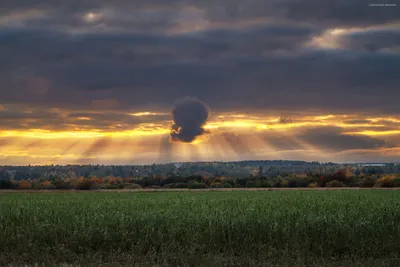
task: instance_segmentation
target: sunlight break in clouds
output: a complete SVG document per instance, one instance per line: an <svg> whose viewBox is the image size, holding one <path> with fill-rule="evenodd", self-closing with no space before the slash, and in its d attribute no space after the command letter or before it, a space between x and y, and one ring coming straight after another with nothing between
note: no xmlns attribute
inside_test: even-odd
<svg viewBox="0 0 400 267"><path fill-rule="evenodd" d="M197 138L190 144L169 143L171 150L160 150L162 143L161 139L169 136L171 123L168 119L164 121L164 128L157 128L151 123L143 124L135 129L117 132L96 130L67 132L69 131L21 130L0 131L1 148L0 159L10 164L30 164L33 160L38 164L57 164L98 162L107 163L160 162L194 160L237 160L251 158L271 158L295 159L289 155L301 155L300 151L308 151L322 161L329 161L333 159L349 158L354 148L359 156L364 149L369 156L374 150L381 159L392 157L397 150L386 153L387 149L381 147L392 147L400 143L400 120L392 117L387 121L388 125L384 123L385 118L371 117L352 115L331 115L303 116L291 117L291 123L281 123L280 117L226 113L213 115L204 127L210 131L205 137ZM132 114L143 117L164 114L159 112L137 112ZM383 127L391 127L393 130L378 130ZM385 141L385 137L390 134L391 140ZM225 138L234 133L234 137ZM397 140L392 138L398 136Z"/></svg>

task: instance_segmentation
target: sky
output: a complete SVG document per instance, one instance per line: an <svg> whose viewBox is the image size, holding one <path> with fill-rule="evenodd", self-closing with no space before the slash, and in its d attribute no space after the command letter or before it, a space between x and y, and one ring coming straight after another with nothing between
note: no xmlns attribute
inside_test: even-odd
<svg viewBox="0 0 400 267"><path fill-rule="evenodd" d="M201 0L116 0L112 1L96 0L2 0L0 4L0 165L77 164L141 164L183 161L224 161L258 159L287 159L328 162L398 162L400 156L400 2L392 0L305 0Z"/></svg>

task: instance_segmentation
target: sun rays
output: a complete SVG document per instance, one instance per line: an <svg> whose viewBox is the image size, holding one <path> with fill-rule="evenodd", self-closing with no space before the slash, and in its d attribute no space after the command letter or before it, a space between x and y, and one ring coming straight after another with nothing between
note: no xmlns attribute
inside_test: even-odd
<svg viewBox="0 0 400 267"><path fill-rule="evenodd" d="M205 126L206 133L197 138L191 143L172 142L170 136L170 129L171 121L167 120L154 123L141 123L130 129L119 131L107 131L98 129L79 131L60 131L39 129L23 130L6 130L0 131L0 158L4 164L78 164L82 163L117 164L124 164L183 161L207 161L228 160L261 159L267 157L282 159L300 154L304 151L317 154L319 160L329 161L334 153L345 153L340 150L336 151L333 145L324 146L308 138L303 138L304 133L318 129L326 129L339 137L356 136L371 138L379 138L390 141L392 147L400 144L400 122L400 118L335 114L308 116L292 116L287 120L283 120L278 116L265 116L258 114L239 114L215 114ZM139 112L130 115L136 117L165 115L167 113ZM400 151L391 149L389 154L392 156ZM367 146L366 151L372 149Z"/></svg>

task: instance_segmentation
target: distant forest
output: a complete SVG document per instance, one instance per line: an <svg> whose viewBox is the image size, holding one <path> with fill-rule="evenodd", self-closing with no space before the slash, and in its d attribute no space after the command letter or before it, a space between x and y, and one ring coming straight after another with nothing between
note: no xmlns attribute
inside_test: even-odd
<svg viewBox="0 0 400 267"><path fill-rule="evenodd" d="M103 165L29 166L0 166L0 189L111 189L170 188L191 188L195 189L208 188L268 187L400 187L400 164L395 163L379 164L344 164L276 160L272 161L209 162L174 163L164 164L112 166Z"/></svg>
<svg viewBox="0 0 400 267"><path fill-rule="evenodd" d="M227 162L194 162L142 165L69 165L61 166L57 165L37 166L0 166L0 180L4 180L41 179L76 178L80 177L89 178L95 176L99 178L111 177L130 178L137 178L157 176L164 176L166 177L174 175L183 176L198 175L213 176L225 176L233 178L245 178L256 173L267 178L273 178L279 176L286 176L295 173L321 173L332 173L340 169L347 168L351 168L353 173L358 176L360 173L369 174L400 173L400 164L393 163L383 164L343 164L279 160L271 161L249 161Z"/></svg>

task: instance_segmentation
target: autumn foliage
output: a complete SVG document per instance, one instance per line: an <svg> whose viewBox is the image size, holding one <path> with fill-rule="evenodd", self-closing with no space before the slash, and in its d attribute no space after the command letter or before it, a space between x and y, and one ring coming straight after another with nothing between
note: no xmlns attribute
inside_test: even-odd
<svg viewBox="0 0 400 267"><path fill-rule="evenodd" d="M199 175L182 176L172 175L168 176L156 175L150 175L147 177L115 177L111 176L99 177L92 175L88 177L58 178L50 178L10 180L2 180L0 184L0 189L55 189L70 190L121 189L134 189L147 188L152 189L167 188L187 188L191 189L214 188L243 188L288 187L292 188L347 187L400 187L400 174L368 174L362 173L354 174L348 168L335 171L331 173L293 173L285 175L279 175L275 177L252 176L250 173L248 177L238 178L233 178L226 175L205 176Z"/></svg>

